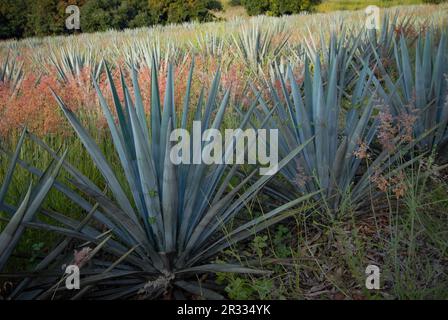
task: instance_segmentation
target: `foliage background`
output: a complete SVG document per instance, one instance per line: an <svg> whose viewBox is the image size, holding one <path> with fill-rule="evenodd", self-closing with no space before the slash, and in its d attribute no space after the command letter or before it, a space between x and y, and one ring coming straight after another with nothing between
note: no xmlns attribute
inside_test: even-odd
<svg viewBox="0 0 448 320"><path fill-rule="evenodd" d="M187 21L210 21L215 18L210 10L221 10L221 2L214 0L83 0L1 0L0 5L0 39L30 37L35 36L58 35L67 33L64 22L67 16L65 10L68 5L78 5L81 9L81 32L88 32L104 31L108 29L119 29L143 27L156 24L179 23Z"/></svg>

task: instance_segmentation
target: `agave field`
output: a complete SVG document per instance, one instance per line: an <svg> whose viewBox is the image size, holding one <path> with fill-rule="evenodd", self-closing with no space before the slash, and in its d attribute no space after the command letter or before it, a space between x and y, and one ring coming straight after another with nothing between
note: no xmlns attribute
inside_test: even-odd
<svg viewBox="0 0 448 320"><path fill-rule="evenodd" d="M448 170L448 4L397 7L382 10L379 29L366 29L364 11L273 17L236 18L226 22L192 23L93 34L0 41L0 299L401 299L448 298ZM169 137L173 129L190 129L194 122L200 122L203 129L257 129L278 130L278 172L274 175L259 175L259 164L173 164L169 155L173 144ZM377 265L381 271L380 290L366 288L366 266ZM66 266L77 266L80 271L80 290L66 289ZM236 153L234 143L225 152Z"/></svg>

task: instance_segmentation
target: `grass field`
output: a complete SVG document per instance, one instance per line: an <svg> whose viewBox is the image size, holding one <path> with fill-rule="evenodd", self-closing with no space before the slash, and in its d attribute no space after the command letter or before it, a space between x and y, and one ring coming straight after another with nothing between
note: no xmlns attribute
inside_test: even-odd
<svg viewBox="0 0 448 320"><path fill-rule="evenodd" d="M448 193L447 174L448 72L447 27L448 5L411 5L381 10L381 29L367 31L362 1L325 1L314 15L243 18L241 8L226 8L233 19L203 24L193 23L62 37L49 37L0 42L0 289L0 299L66 299L70 298L191 299L216 298L248 299L446 299L448 295ZM171 164L166 155L171 145L166 139L172 128L191 128L193 120L201 120L202 126L221 130L252 127L279 130L279 160L286 159L275 176L268 178L258 175L259 164L225 165ZM64 277L61 265L79 264L87 287L76 294L57 286ZM367 290L365 269L369 264L381 267L380 290ZM401 1L378 1L384 7L399 5ZM410 5L420 1L402 1Z"/></svg>
<svg viewBox="0 0 448 320"><path fill-rule="evenodd" d="M326 12L342 10L360 10L365 8L369 5L374 5L385 8L403 5L415 5L424 3L422 0L372 0L374 1L366 0L344 0L340 1L336 0L324 0L321 4L317 6L317 12Z"/></svg>
<svg viewBox="0 0 448 320"><path fill-rule="evenodd" d="M340 0L323 0L316 8L316 12L323 13L334 11L347 10L361 10L365 8L370 5L377 5L375 6L386 8L403 5L416 5L425 3L423 0ZM218 13L218 16L226 19L230 19L236 17L243 17L247 16L244 7L240 6L232 6L229 4L230 0L223 0L222 2L224 11L222 13Z"/></svg>

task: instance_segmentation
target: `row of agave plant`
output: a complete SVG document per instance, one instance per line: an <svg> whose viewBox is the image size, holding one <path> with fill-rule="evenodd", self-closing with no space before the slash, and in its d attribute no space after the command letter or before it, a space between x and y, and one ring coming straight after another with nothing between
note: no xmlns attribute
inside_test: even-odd
<svg viewBox="0 0 448 320"><path fill-rule="evenodd" d="M152 59L156 58L158 69L165 70L170 62L176 66L176 80L181 75L188 73L188 66L193 55L197 63L196 73L195 77L205 81L210 79L210 70L219 67L223 74L222 81L224 86L232 85L234 89L232 95L241 95L246 79L251 78L258 85L276 81L276 71L272 62L276 63L284 76L289 65L294 70L302 70L305 58L315 62L317 56L322 55L323 62L327 66L331 47L327 43L328 34L325 28L320 29L319 38L311 34L299 43L294 42L294 34L286 32L291 28L280 19L276 24L263 26L255 23L244 26L240 33L229 34L226 39L214 33L200 34L196 42L192 39L187 45L174 44L169 40L157 38L153 39L138 39L131 41L119 40L118 34L112 44L100 51L86 34L73 39L73 43L58 46L57 41L36 49L24 48L20 46L11 51L10 65L14 64L15 59L21 60L25 70L21 73L19 85L14 85L10 82L2 82L0 89L0 106L3 116L0 120L0 134L4 135L19 128L25 121L34 132L41 135L50 134L65 134L66 125L49 91L42 88L51 85L54 89L59 89L67 104L73 108L79 108L100 117L92 81L99 81L101 86L105 86L106 78L103 70L101 57L107 57L107 61L115 61L113 66L115 79L120 82L118 70L132 64L139 69L139 80L142 86L144 99L149 99L150 78L147 71L151 69ZM334 46L343 48L351 54L361 55L365 61L373 60L372 46L381 59L393 55L394 41L397 35L404 34L409 44L417 37L414 33L419 27L426 26L416 23L414 18L403 18L397 13L391 16L384 15L381 33L367 32L338 22L331 28L330 41ZM346 66L351 70L345 80L350 81L358 75L351 65ZM23 108L28 111L19 114L15 112L15 108ZM165 76L160 85L164 92ZM125 71L125 79L130 79L129 73ZM183 88L186 84L179 82ZM40 111L46 114L45 119ZM323 72L325 77L326 71L324 67ZM180 94L175 99L181 99ZM11 92L19 93L14 96ZM34 104L27 104L32 100Z"/></svg>
<svg viewBox="0 0 448 320"><path fill-rule="evenodd" d="M310 45L297 79L294 67L273 62L266 90L249 82L245 96L253 97L247 106L235 105L239 128L273 128L279 130L279 173L275 176L257 176L255 167L250 174L240 165L174 165L169 158L169 133L176 128L189 128L193 120L201 121L203 128L220 129L229 107L230 88L220 92L220 70L216 74L207 95L203 89L195 105L192 101L193 62L190 70L182 106L175 105L173 65L168 67L164 100L160 96L156 53L151 56L151 97L148 116L142 99L137 67L130 64L131 83L121 80L122 100L107 64L103 63L113 99L113 106L108 103L95 80L94 84L126 181L119 179L99 147L77 117L54 92L57 103L106 181L107 190L103 190L64 159L68 151L55 151L41 139L24 129L14 153L1 150L10 157L10 164L0 190L0 207L9 217L0 237L0 271L4 268L27 227L61 234L62 239L30 272L0 275L18 280L10 299L86 298L107 299L131 297L155 298L168 291L176 298L184 298L186 293L212 298L223 298L210 280L197 281L197 275L216 272L261 273L265 271L235 263L218 263L215 258L225 249L293 215L321 211L335 217L339 216L342 203L348 195L357 213L365 213L367 207L385 191L374 187L375 178L390 179L434 150L442 150L447 140L448 107L447 96L448 53L445 33L430 29L411 46L404 36L397 39L387 34L390 30L386 28L379 34L368 32L341 37L331 36L329 43L316 50ZM80 220L42 207L43 201L52 187L62 193L86 213ZM18 205L9 204L5 200L17 165L37 178ZM25 139L30 139L53 157L54 161L43 171L20 159L19 155ZM77 264L82 270L82 289L74 293L65 289L62 265ZM261 192L265 192L275 202L265 205L273 209L250 219L244 214L246 205ZM83 248L74 255L68 249L75 241ZM69 175L67 182L56 179L61 169ZM406 120L406 126L398 124L398 129L391 128L397 120ZM229 223L237 216L244 221L238 225ZM415 58L409 51L415 46ZM235 152L233 145L227 152Z"/></svg>
<svg viewBox="0 0 448 320"><path fill-rule="evenodd" d="M316 21L308 22L298 31L291 28L292 21L285 18L276 18L272 20L265 17L259 17L248 23L240 22L233 26L231 32L222 32L222 28L226 29L234 23L229 22L225 25L216 25L216 30L194 26L194 38L186 37L181 41L177 36L174 42L170 34L164 34L171 29L165 28L163 33L157 33L158 28L147 30L143 34L130 30L123 33L112 33L109 40L104 34L82 35L76 38L68 37L69 41L62 37L57 37L41 39L29 39L21 42L1 43L0 51L29 52L37 66L46 65L55 65L59 69L70 72L79 72L79 67L87 66L96 71L102 57L115 61L123 59L128 62L151 65L151 55L155 51L158 60L181 63L189 55L194 54L214 57L220 60L241 60L251 69L257 71L274 59L282 57L294 63L303 48L302 43L308 40L306 51L312 46L319 45L319 39L315 39L313 34L326 35L331 30L340 30L342 26L349 30L359 31L359 21L352 25L345 19L336 17L329 22L322 19ZM391 11L391 15L385 14L383 24L385 28L393 31L406 30L412 33L417 32L419 26L425 26L420 17L409 18L400 11ZM389 44L395 32L388 32L386 40ZM317 24L321 26L315 30Z"/></svg>
<svg viewBox="0 0 448 320"><path fill-rule="evenodd" d="M296 16L272 17L260 16L249 19L233 19L225 21L202 24L196 23L188 23L179 25L161 26L120 31L112 30L105 32L64 37L31 38L19 41L14 40L2 42L0 46L0 50L8 48L14 51L27 50L32 50L32 54L48 55L48 49L57 49L74 45L80 52L92 50L95 55L106 56L109 60L114 61L123 53L123 47L134 46L136 42L159 42L164 47L175 44L176 47L198 49L209 47L209 52L220 53L230 52L229 47L239 38L251 38L251 34L256 34L256 28L261 32L261 40L272 38L266 34L274 34L285 33L291 36L289 43L294 45L303 41L304 36L310 34L319 34L322 30L327 31L343 24L354 30L359 30L365 19L364 9L356 12L344 11L335 12L330 14L319 14ZM416 24L427 24L429 20L436 25L444 24L445 20L446 3L438 6L408 6L390 9L383 9L385 13L398 15L400 20L411 16ZM218 50L221 46L225 50ZM255 47L253 42L250 46Z"/></svg>
<svg viewBox="0 0 448 320"><path fill-rule="evenodd" d="M8 84L10 87L13 94L19 86L21 81L23 77L23 64L19 63L12 59L10 59L8 54L6 58L0 66L0 83L4 84Z"/></svg>

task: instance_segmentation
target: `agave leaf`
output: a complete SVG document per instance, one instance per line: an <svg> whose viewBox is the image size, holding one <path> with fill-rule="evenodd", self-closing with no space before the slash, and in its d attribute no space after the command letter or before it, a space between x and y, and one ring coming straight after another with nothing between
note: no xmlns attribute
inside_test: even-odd
<svg viewBox="0 0 448 320"><path fill-rule="evenodd" d="M184 102L182 114L181 126L182 130L187 128L188 116L190 108L190 101L191 91L193 72L195 63L194 62L194 57L191 64L191 65L187 82L187 86L186 91L184 98Z"/></svg>
<svg viewBox="0 0 448 320"><path fill-rule="evenodd" d="M118 220L122 219L123 221L117 224L122 226L121 231L132 235L133 238L132 243L127 244L132 246L136 244L136 236L141 238L137 240L137 243L142 243L148 252L144 251L139 247L137 251L140 256L145 262L144 269L152 269L153 265L157 269L162 269L162 263L160 258L153 247L148 243L146 238L142 238L142 231L141 229L133 225L132 222L128 224L129 220L128 218L123 218L119 208L109 199L100 194L99 194L87 187L81 185L81 189L92 197L98 200L98 202L104 209L106 214L111 216L113 220ZM121 255L126 251L120 246L115 246L110 249L119 255ZM140 229L135 236L133 233L136 228ZM140 261L135 261L134 264L142 266ZM150 260L148 259L148 255L152 259Z"/></svg>
<svg viewBox="0 0 448 320"><path fill-rule="evenodd" d="M65 281L65 277L62 278L62 279L55 284L50 288L38 296L38 300L48 299L50 295L54 295L59 290L60 284L64 279ZM94 249L89 252L88 259L91 260L100 250L107 242L112 236L110 234L109 236L102 240ZM61 289L65 290L65 287Z"/></svg>
<svg viewBox="0 0 448 320"><path fill-rule="evenodd" d="M219 85L219 84L221 77L221 73L220 69L218 69L213 80L207 100L205 106L205 111L202 123L203 128L209 128L209 125L212 113L214 111L215 103L217 96Z"/></svg>
<svg viewBox="0 0 448 320"><path fill-rule="evenodd" d="M30 198L26 201L25 212L18 211L21 223L16 227L11 239L9 239L7 247L2 250L0 258L0 270L2 270L20 239L24 231L23 223L30 222L38 211L41 205L51 188L58 174L67 153L67 150L63 155L60 161L59 161L51 171L49 166L47 170L48 174L44 174L37 185L35 190L31 190ZM13 227L18 220L14 220ZM22 205L20 210L24 210Z"/></svg>
<svg viewBox="0 0 448 320"><path fill-rule="evenodd" d="M20 151L24 141L26 133L27 128L24 128L20 137L14 153L10 161L10 163L6 173L0 189L0 207L3 202L12 179L17 162L18 159L20 154Z"/></svg>
<svg viewBox="0 0 448 320"><path fill-rule="evenodd" d="M102 109L107 121L115 148L118 154L126 176L127 180L129 183L133 196L135 202L140 212L144 211L142 207L141 201L141 197L142 191L138 184L135 177L136 175L134 167L132 163L133 156L129 152L129 148L125 147L124 138L123 134L120 133L116 127L114 119L105 99L97 84L95 82L94 84Z"/></svg>
<svg viewBox="0 0 448 320"><path fill-rule="evenodd" d="M119 98L118 93L109 68L106 62L105 67L106 65L106 72L109 84L110 90L112 94L114 102L114 104L117 114L120 126L123 132L123 139L125 143L131 140L131 134L127 128L128 128L127 123L126 116L123 110L123 108ZM123 90L125 90L124 84L123 75L121 71L120 73L122 84ZM129 147L129 144L126 145Z"/></svg>
<svg viewBox="0 0 448 320"><path fill-rule="evenodd" d="M97 166L102 173L122 209L130 218L136 222L138 221L137 217L129 201L119 183L115 175L101 152L96 144L73 113L68 109L60 98L53 92L54 96L65 115L70 122Z"/></svg>
<svg viewBox="0 0 448 320"><path fill-rule="evenodd" d="M214 223L207 228L204 233L202 239L198 244L200 244L211 236L222 224L227 222L230 218L236 214L241 205L242 205L254 197L255 197L265 183L273 177L271 176L265 175L261 177L253 184L241 195L221 214L215 219ZM299 146L279 162L277 169L280 170L290 161L302 151L304 147L314 139L314 137L307 141L302 145Z"/></svg>
<svg viewBox="0 0 448 320"><path fill-rule="evenodd" d="M156 213L160 213L160 190L157 181L158 175L156 169L156 165L151 156L148 145L144 140L143 130L141 127L134 109L129 99L128 93L126 91L126 95L128 102L128 111L130 115L131 123L131 128L133 133L134 141L137 158L137 163L142 192L146 210L143 214L145 225L149 224L153 233L158 240L158 243L163 244L163 234L162 236L163 225L162 216ZM148 223L150 219L152 223Z"/></svg>
<svg viewBox="0 0 448 320"><path fill-rule="evenodd" d="M184 290L193 294L198 295L207 299L216 300L224 300L223 296L209 289L201 287L201 286L193 282L181 281L176 281L174 284L180 288Z"/></svg>
<svg viewBox="0 0 448 320"><path fill-rule="evenodd" d="M38 272L46 268L49 264L54 262L67 246L72 238L68 237L63 240L47 255L46 255L42 261L40 261L34 269L34 272ZM79 224L75 229L75 232L80 232L83 228L90 220L98 207L97 203L88 214ZM14 292L10 295L13 299L29 284L32 279L26 277L14 290ZM38 293L36 291L36 296Z"/></svg>
<svg viewBox="0 0 448 320"><path fill-rule="evenodd" d="M243 181L224 197L215 204L208 210L206 215L199 222L193 232L186 246L185 251L187 254L197 243L201 243L198 240L201 235L206 229L212 221L212 220L216 218L220 212L235 196L247 183L253 177L257 170L254 170L250 175L243 180Z"/></svg>
<svg viewBox="0 0 448 320"><path fill-rule="evenodd" d="M228 273L251 274L269 274L269 271L261 270L257 270L249 268L243 267L241 265L237 265L224 263L220 264L211 264L203 265L187 268L176 273L179 274L186 274L190 273L194 274L203 273L209 273L207 272L216 273L221 272Z"/></svg>
<svg viewBox="0 0 448 320"><path fill-rule="evenodd" d="M81 298L92 288L92 284L85 286L86 283L94 283L98 281L100 281L111 278L115 278L116 274L112 276L108 275L111 271L130 256L133 251L139 246L137 245L136 245L123 255L96 278L93 277L87 278L83 281L83 288L71 299L73 300L77 300ZM99 277L102 275L107 275L107 277ZM119 277L123 276L123 274L119 274Z"/></svg>
<svg viewBox="0 0 448 320"><path fill-rule="evenodd" d="M150 254L155 267L160 267L160 259L154 249L148 241L143 230L140 225L136 223L131 219L116 205L112 201L102 194L100 194L95 191L84 185L79 185L75 183L82 191L86 193L90 196L94 198L96 202L98 202L103 209L104 213L108 215L110 219L114 220L118 225L122 226L122 229L129 234L129 235L135 241L129 245L141 244L147 249Z"/></svg>
<svg viewBox="0 0 448 320"><path fill-rule="evenodd" d="M151 120L151 130L152 148L152 152L154 159L154 163L160 163L160 157L159 153L160 147L160 131L161 121L161 105L160 100L159 85L158 81L156 60L153 55L152 63L151 76L151 110L150 114Z"/></svg>
<svg viewBox="0 0 448 320"><path fill-rule="evenodd" d="M175 166L171 160L170 155L170 148L173 144L168 140L172 129L170 119L166 134L166 145L163 174L162 183L162 204L163 218L165 242L165 253L174 252L176 247L177 238L178 212L178 197L179 189L178 191L177 172Z"/></svg>
<svg viewBox="0 0 448 320"><path fill-rule="evenodd" d="M320 190L313 193L300 197L281 206L262 216L252 220L240 226L225 236L220 238L202 251L197 254L191 259L191 263L195 263L200 260L210 257L230 246L235 243L243 240L279 222L302 211L299 210L294 210L286 211L295 206L312 198L321 192Z"/></svg>
<svg viewBox="0 0 448 320"><path fill-rule="evenodd" d="M132 77L132 82L134 90L135 99L135 103L137 118L139 119L141 128L143 129L143 133L146 141L149 143L150 139L148 129L147 131L148 126L147 124L145 110L144 112L143 100L138 82L138 78L136 68L132 67L131 73Z"/></svg>
<svg viewBox="0 0 448 320"><path fill-rule="evenodd" d="M163 108L160 131L160 155L159 162L157 162L158 168L157 172L160 179L161 178L165 159L165 148L167 144L167 138L166 133L171 122L171 128L176 126L175 112L174 87L174 81L173 68L170 64L168 68L167 82L164 103L164 108Z"/></svg>
<svg viewBox="0 0 448 320"><path fill-rule="evenodd" d="M9 257L4 256L4 253L7 251L11 252L13 250L6 250L6 249L12 240L20 225L25 215L27 207L29 203L32 187L32 183L30 185L24 199L15 213L9 222L0 234L0 265L3 265L4 261L6 261Z"/></svg>
<svg viewBox="0 0 448 320"><path fill-rule="evenodd" d="M71 189L56 180L53 187L65 195L71 200L85 210L89 212L92 208L92 205L87 201ZM126 239L123 233L118 230L112 222L103 215L100 211L96 211L94 216L97 220L105 225L111 229L117 230L115 231L122 239ZM18 159L17 162L19 165L32 174L40 178L43 174L40 170L31 166L25 162ZM72 172L72 167L68 164L65 161L63 165L67 171ZM61 159L53 152L50 154L57 160ZM6 154L11 157L7 152L0 148L0 150ZM92 184L87 178L88 185L91 186ZM85 183L85 180L82 180L82 183ZM94 184L94 188L97 188ZM98 189L97 192L101 192ZM14 210L10 211L13 212Z"/></svg>

